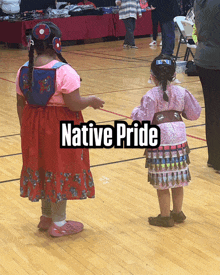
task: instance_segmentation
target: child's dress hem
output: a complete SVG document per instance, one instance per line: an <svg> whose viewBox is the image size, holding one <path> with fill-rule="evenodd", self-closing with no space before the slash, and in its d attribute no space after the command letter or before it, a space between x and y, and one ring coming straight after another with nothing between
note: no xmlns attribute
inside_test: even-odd
<svg viewBox="0 0 220 275"><path fill-rule="evenodd" d="M145 152L146 159L146 163L145 167L148 168L148 181L154 188L163 190L165 189L182 187L187 186L191 178L188 166L190 162L189 157L189 149L188 144L189 143L185 142L180 144L174 145L168 145L160 146L155 149L146 149Z"/></svg>

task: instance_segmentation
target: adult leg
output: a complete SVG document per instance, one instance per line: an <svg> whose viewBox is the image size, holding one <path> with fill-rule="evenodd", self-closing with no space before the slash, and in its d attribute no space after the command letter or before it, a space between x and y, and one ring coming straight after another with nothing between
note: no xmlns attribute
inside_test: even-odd
<svg viewBox="0 0 220 275"><path fill-rule="evenodd" d="M153 32L153 40L155 41L157 40L158 32L158 17L156 13L154 12L156 11L152 11L151 14L152 18Z"/></svg>
<svg viewBox="0 0 220 275"><path fill-rule="evenodd" d="M128 19L123 19L124 25L125 23L126 33L124 43L125 44L132 46L134 46L135 45L134 38L135 21L135 19L133 18L126 18Z"/></svg>
<svg viewBox="0 0 220 275"><path fill-rule="evenodd" d="M199 75L203 90L205 104L206 126L206 137L208 149L208 163L212 165L215 170L220 170L220 107L219 109L220 103L220 70L213 70L197 67Z"/></svg>
<svg viewBox="0 0 220 275"><path fill-rule="evenodd" d="M128 27L128 19L123 19L124 24L125 26L126 32L124 41L124 45L128 45L129 41L128 36L129 38Z"/></svg>
<svg viewBox="0 0 220 275"><path fill-rule="evenodd" d="M132 34L132 38L131 42L132 44L130 45L135 46L134 32L136 27L136 19L135 18L131 18L131 22L133 31Z"/></svg>
<svg viewBox="0 0 220 275"><path fill-rule="evenodd" d="M161 53L164 54L168 55L172 55L174 50L175 44L175 28L174 23L173 21L170 21L166 22L160 23L162 31L162 49Z"/></svg>

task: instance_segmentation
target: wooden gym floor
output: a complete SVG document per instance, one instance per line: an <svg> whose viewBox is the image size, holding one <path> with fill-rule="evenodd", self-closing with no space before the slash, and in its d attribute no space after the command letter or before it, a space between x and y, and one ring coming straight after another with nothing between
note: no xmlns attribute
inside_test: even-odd
<svg viewBox="0 0 220 275"><path fill-rule="evenodd" d="M97 198L83 201L67 201L67 218L84 222L85 230L77 235L59 238L50 238L47 234L38 231L37 226L41 212L40 203L34 203L19 197L19 178L22 162L18 120L16 110L16 93L15 84L16 72L23 63L27 61L27 50L7 49L0 45L0 83L1 87L0 98L0 192L1 196L0 211L0 274L63 275L69 274L84 275L163 275L220 274L220 176L207 166L207 150L205 138L205 112L201 85L198 77L188 77L182 74L177 76L182 86L188 88L202 105L202 116L196 121L186 121L188 140L191 150L190 158L191 162L190 168L192 179L190 186L186 188L183 209L187 217L186 222L171 228L163 228L148 226L148 217L159 213L156 191L147 182L147 171L142 149L90 149L91 168L94 178ZM81 94L86 96L94 94L99 96L107 102L102 110L95 111L91 107L83 111L85 121L92 119L98 124L108 124L113 125L115 120L122 120L131 123L130 115L134 107L138 105L142 96L153 86L148 83L151 61L160 51L160 46L149 48L150 38L141 38L135 40L139 49L123 50L121 41L72 46L64 48L63 54L70 64L75 68L82 78ZM180 54L184 56L185 48L182 44Z"/></svg>

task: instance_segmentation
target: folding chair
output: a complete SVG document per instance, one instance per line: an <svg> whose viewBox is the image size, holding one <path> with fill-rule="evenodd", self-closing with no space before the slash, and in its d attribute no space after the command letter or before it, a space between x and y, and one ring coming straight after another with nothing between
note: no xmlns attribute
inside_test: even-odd
<svg viewBox="0 0 220 275"><path fill-rule="evenodd" d="M176 60L177 60L179 52L180 46L182 44L187 44L187 40L184 34L184 28L181 21L185 20L185 16L178 16L174 18L174 21L176 24L180 34L179 43L178 41L178 46L176 54Z"/></svg>
<svg viewBox="0 0 220 275"><path fill-rule="evenodd" d="M187 39L190 38L192 38L193 28L194 23L190 21L184 20L181 21L181 22L183 26L184 30L185 36ZM192 56L194 60L194 54L193 54L191 49L193 48L197 48L198 47L194 44L191 44L187 43L187 47L184 58L184 61L188 61L189 55L190 53Z"/></svg>

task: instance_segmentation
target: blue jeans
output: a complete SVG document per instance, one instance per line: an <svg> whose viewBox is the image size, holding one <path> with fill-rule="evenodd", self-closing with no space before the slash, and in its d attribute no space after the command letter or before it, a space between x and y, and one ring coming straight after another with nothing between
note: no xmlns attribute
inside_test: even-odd
<svg viewBox="0 0 220 275"><path fill-rule="evenodd" d="M156 12L153 10L151 13L152 22L153 28L153 40L155 41L157 40L158 32L158 28L159 18Z"/></svg>
<svg viewBox="0 0 220 275"><path fill-rule="evenodd" d="M173 21L169 21L167 22L161 23L162 35L162 49L161 53L164 54L168 55L172 55L174 50L175 44L175 28L174 23Z"/></svg>
<svg viewBox="0 0 220 275"><path fill-rule="evenodd" d="M134 33L136 22L135 18L126 18L128 19L123 19L124 25L125 23L126 33L124 43L124 44L132 46L135 46L134 35Z"/></svg>

